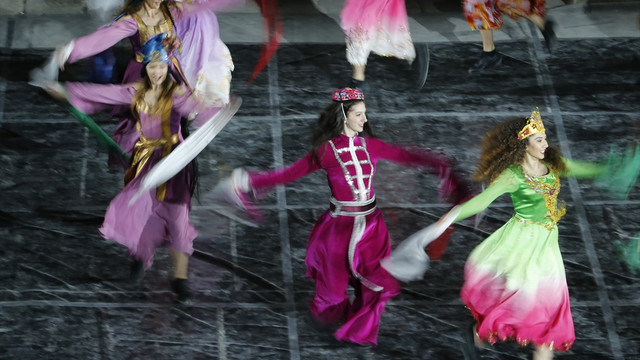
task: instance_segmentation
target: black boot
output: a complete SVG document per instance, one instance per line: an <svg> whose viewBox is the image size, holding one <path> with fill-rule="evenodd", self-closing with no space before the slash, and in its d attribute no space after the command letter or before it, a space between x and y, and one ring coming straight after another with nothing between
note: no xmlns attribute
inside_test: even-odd
<svg viewBox="0 0 640 360"><path fill-rule="evenodd" d="M176 296L177 301L182 304L191 304L191 294L188 285L187 279L173 278L170 283L172 290Z"/></svg>
<svg viewBox="0 0 640 360"><path fill-rule="evenodd" d="M427 79L429 69L430 57L427 43L422 44L416 44L415 47L416 57L411 65L411 70L414 81L417 89L422 89Z"/></svg>
<svg viewBox="0 0 640 360"><path fill-rule="evenodd" d="M370 94L369 87L369 83L364 80L360 81L353 78L351 78L348 85L346 86L355 89L360 90L365 96Z"/></svg>
<svg viewBox="0 0 640 360"><path fill-rule="evenodd" d="M362 88L364 84L364 80L360 81L353 78L351 78L349 82L348 87L355 89L362 90L360 91L364 90Z"/></svg>
<svg viewBox="0 0 640 360"><path fill-rule="evenodd" d="M463 333L463 342L461 350L462 350L464 356L464 360L480 360L479 354L479 350L475 343L475 324L472 323L471 325L464 328Z"/></svg>
<svg viewBox="0 0 640 360"><path fill-rule="evenodd" d="M483 51L481 56L479 60L469 69L469 73L475 73L480 72L484 70L497 68L502 62L503 56L495 50L488 52Z"/></svg>
<svg viewBox="0 0 640 360"><path fill-rule="evenodd" d="M145 271L144 267L144 263L142 261L135 259L133 259L133 261L131 265L129 278L131 282L137 283L141 282L144 277Z"/></svg>
<svg viewBox="0 0 640 360"><path fill-rule="evenodd" d="M555 24L554 22L550 20L546 20L545 23L544 30L542 30L542 34L544 38L547 49L549 53L552 53L555 48L557 44L557 39L556 35L554 31Z"/></svg>

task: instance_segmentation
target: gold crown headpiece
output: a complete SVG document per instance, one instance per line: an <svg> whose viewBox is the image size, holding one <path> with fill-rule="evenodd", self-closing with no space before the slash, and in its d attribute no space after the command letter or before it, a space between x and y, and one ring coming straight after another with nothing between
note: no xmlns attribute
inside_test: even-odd
<svg viewBox="0 0 640 360"><path fill-rule="evenodd" d="M539 133L545 133L545 129L538 108L532 112L530 117L528 119L527 123L523 129L518 133L517 139L522 140L534 134Z"/></svg>

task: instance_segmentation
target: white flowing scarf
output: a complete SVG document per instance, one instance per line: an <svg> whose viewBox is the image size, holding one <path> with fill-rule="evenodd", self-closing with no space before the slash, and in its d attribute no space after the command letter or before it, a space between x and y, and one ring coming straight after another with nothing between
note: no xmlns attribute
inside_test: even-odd
<svg viewBox="0 0 640 360"><path fill-rule="evenodd" d="M239 108L242 102L240 97L234 96L226 106L224 107L203 125L195 131L181 143L168 155L158 162L142 180L139 188L137 192L132 198L129 203L131 206L144 193L167 181L187 165L207 146L232 118Z"/></svg>
<svg viewBox="0 0 640 360"><path fill-rule="evenodd" d="M429 266L429 258L425 251L426 246L443 234L445 230L449 227L460 213L460 209L457 205L435 223L411 235L393 250L391 256L382 260L380 265L398 280L405 282L422 279Z"/></svg>

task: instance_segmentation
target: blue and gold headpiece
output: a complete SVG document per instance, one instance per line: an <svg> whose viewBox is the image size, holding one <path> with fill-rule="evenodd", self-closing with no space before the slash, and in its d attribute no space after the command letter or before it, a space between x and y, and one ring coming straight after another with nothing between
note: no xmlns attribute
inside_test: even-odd
<svg viewBox="0 0 640 360"><path fill-rule="evenodd" d="M545 133L546 131L543 123L538 108L532 112L532 114L528 119L527 123L523 129L518 133L517 139L522 140L534 134L539 133Z"/></svg>
<svg viewBox="0 0 640 360"><path fill-rule="evenodd" d="M142 63L145 65L154 61L161 61L169 64L171 61L173 50L179 46L179 43L176 38L167 33L162 33L156 35L151 38L142 46L141 51L143 58Z"/></svg>

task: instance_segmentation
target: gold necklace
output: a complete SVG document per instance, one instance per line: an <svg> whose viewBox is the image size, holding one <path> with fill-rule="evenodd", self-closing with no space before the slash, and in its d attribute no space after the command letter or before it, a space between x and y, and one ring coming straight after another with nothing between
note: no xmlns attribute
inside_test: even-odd
<svg viewBox="0 0 640 360"><path fill-rule="evenodd" d="M561 185L558 173L555 170L547 168L550 172L546 175L553 175L554 179L553 183L549 184L544 181L544 179L538 179L527 173L522 165L520 165L520 169L528 186L543 197L547 211L546 216L551 219L554 223L558 222L566 213L566 207L562 201L559 205L557 199Z"/></svg>

